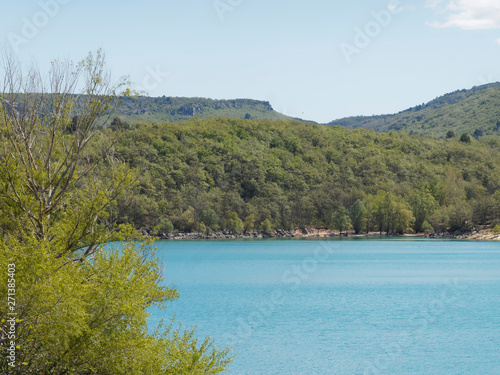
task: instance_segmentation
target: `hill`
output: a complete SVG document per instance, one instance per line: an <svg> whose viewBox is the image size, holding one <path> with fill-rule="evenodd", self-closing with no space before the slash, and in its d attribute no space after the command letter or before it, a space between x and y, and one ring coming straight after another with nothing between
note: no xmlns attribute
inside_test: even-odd
<svg viewBox="0 0 500 375"><path fill-rule="evenodd" d="M462 132L477 136L487 135L500 135L500 83L493 83L466 90L459 90L437 98L426 104L422 104L393 115L367 116L350 117L330 122L328 125L341 126L352 129L357 128L373 129L379 132L386 132L391 130L426 136L431 136L444 138L449 131L459 136Z"/></svg>
<svg viewBox="0 0 500 375"><path fill-rule="evenodd" d="M205 98L171 97L154 97L140 96L136 97L120 96L118 100L118 107L113 109L113 117L117 117L123 121L131 123L142 121L159 123L166 122L178 122L196 118L225 118L267 120L295 120L303 122L315 122L287 116L274 110L269 102L249 99L217 100ZM42 117L49 113L52 109L53 95L45 93L46 94L37 94L28 99L22 94L17 94L17 101L14 105L14 110L19 111L26 100L40 99L39 106L39 112ZM73 115L77 116L83 112L86 101L86 96L74 95ZM109 118L103 115L98 124L103 124ZM7 109L10 110L9 100L6 99Z"/></svg>
<svg viewBox="0 0 500 375"><path fill-rule="evenodd" d="M123 120L134 122L134 121L163 122L177 122L189 119L195 117L202 118L223 117L244 119L267 120L282 120L291 118L274 110L269 102L247 99L223 100L218 100L202 98L166 97L152 97L140 96L136 98L125 97L121 98L122 102L115 113Z"/></svg>
<svg viewBox="0 0 500 375"><path fill-rule="evenodd" d="M292 121L277 121L212 118L191 120L179 123L136 123L125 129L102 129L116 139L115 156L141 171L137 194L131 201L120 204L123 221L133 223L141 228L163 227L164 232L175 230L190 232L221 228L235 231L243 225L249 230L257 228L266 231L270 228L291 229L301 226L329 227L336 225L331 213L345 209L352 209L359 199L367 208L359 226L373 229L397 232L415 230L452 228L459 231L470 228L472 223L479 225L488 224L500 219L500 138L490 137L468 143L460 142L457 138L444 140L405 134L401 132L379 133L363 129L353 130Z"/></svg>

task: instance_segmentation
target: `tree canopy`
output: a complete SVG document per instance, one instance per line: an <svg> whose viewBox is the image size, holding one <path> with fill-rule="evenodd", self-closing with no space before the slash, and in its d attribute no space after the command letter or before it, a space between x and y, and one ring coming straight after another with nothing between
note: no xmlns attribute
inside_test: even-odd
<svg viewBox="0 0 500 375"><path fill-rule="evenodd" d="M43 77L36 68L25 73L12 58L5 58L2 74L4 86L0 100L0 268L3 272L0 295L13 297L12 304L1 304L2 349L13 348L14 360L3 355L0 363L1 373L25 374L215 374L225 369L229 361L226 350L216 351L209 338L200 342L192 330L183 330L172 325L152 333L147 324L147 309L152 306L165 307L165 303L177 299L178 293L164 284L161 269L150 242L141 237L132 226L115 222L120 216L118 201L124 204L137 181L136 172L114 155L112 134L96 130L96 122L112 110L123 81L113 86L105 69L104 56L99 51L76 65L54 61L48 77ZM77 115L73 112L75 93L79 79L83 79L82 105Z"/></svg>
<svg viewBox="0 0 500 375"><path fill-rule="evenodd" d="M500 135L500 123L498 117L498 108L500 101L500 83L496 82L474 87L469 90L459 90L439 97L427 103L421 104L395 114L388 115L351 117L332 121L329 125L338 125L350 128L365 128L385 132L392 130L427 136L451 138L462 133L473 134L478 138L487 135Z"/></svg>
<svg viewBox="0 0 500 375"><path fill-rule="evenodd" d="M499 219L498 209L484 210L484 201L490 200L500 187L499 161L500 157L498 137L484 137L472 143L463 143L457 138L442 140L394 132L382 133L360 129L352 130L291 121L242 120L223 118L214 118L175 123L136 123L121 131L103 130L118 136L115 154L130 166L140 170L138 192L131 205L123 207L122 223L130 223L139 228L152 228L163 219L171 222L175 231L199 231L203 229L234 231L235 215L244 223L244 230L263 230L262 224L275 229L288 229L307 226L330 227L332 215L341 205L347 209L357 231L378 230L385 232L428 231L432 223L436 230L453 227L447 212L454 206L468 207L471 217L469 223L484 225ZM365 207L367 213L355 215L351 207L359 200ZM376 198L380 191L390 193L383 204ZM382 225L381 213L393 216ZM444 221L435 219L441 215Z"/></svg>

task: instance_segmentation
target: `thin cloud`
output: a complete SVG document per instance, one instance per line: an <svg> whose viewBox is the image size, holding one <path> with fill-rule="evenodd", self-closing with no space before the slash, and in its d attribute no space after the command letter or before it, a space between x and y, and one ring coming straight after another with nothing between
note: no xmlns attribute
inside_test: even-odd
<svg viewBox="0 0 500 375"><path fill-rule="evenodd" d="M434 10L436 14L444 17L444 21L428 23L431 27L446 28L457 27L464 30L478 30L495 29L500 28L500 1L496 0L426 0L426 6Z"/></svg>

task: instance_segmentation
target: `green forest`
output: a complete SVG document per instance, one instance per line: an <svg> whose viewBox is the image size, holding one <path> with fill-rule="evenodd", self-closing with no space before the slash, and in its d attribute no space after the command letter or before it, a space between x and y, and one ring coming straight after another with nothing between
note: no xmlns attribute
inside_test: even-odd
<svg viewBox="0 0 500 375"><path fill-rule="evenodd" d="M163 122L176 122L189 119L193 117L205 118L216 117L222 117L262 119L276 120L287 119L291 118L275 111L269 102L246 99L224 100L217 100L202 98L162 97L153 98L145 96L138 96L133 98L129 97L121 97L122 103L116 110L116 114L122 118L134 121Z"/></svg>
<svg viewBox="0 0 500 375"><path fill-rule="evenodd" d="M3 353L0 359L0 373L18 375L34 374L125 375L212 375L225 371L231 361L228 348L218 349L210 338L200 338L193 328L186 328L173 318L154 326L147 323L151 308L164 309L180 296L177 290L165 284L162 265L156 256L152 238L143 237L133 226L118 222L113 209L135 189L137 173L116 157L113 150L114 140L98 129L97 124L116 107L118 95L125 82L112 83L105 72L104 55L99 51L77 64L55 61L46 76L34 67L24 70L22 65L11 56L6 56L1 70L4 87L0 97L0 266L2 277L0 292L3 302L0 306L0 347ZM78 117L74 117L76 88L82 82L83 91L78 106Z"/></svg>
<svg viewBox="0 0 500 375"><path fill-rule="evenodd" d="M442 138L459 137L465 133L476 138L488 135L500 135L500 117L498 116L500 104L500 83L492 83L472 88L468 90L459 90L439 97L425 104L421 104L396 114L388 115L351 117L333 121L328 125L336 125L351 128L362 128L373 129L377 131L386 132L391 130L402 131L412 134Z"/></svg>
<svg viewBox="0 0 500 375"><path fill-rule="evenodd" d="M360 128L373 129L378 132L401 131L411 134L441 138L460 138L462 134L466 134L477 139L484 136L493 135L500 135L500 119L498 115L500 103L500 83L492 83L474 87L468 90L464 89L443 95L427 103L421 104L395 114L371 116L357 116L340 119L330 122L326 125L340 126L352 129ZM121 103L116 109L115 115L121 120L131 123L143 121L154 123L186 121L195 118L214 118L223 117L241 119L268 120L295 120L315 123L287 116L275 111L269 102L248 99L216 100L203 98L165 97L155 97L139 96L133 97L121 96ZM76 110L80 109L81 103L76 101Z"/></svg>
<svg viewBox="0 0 500 375"><path fill-rule="evenodd" d="M189 120L178 122L148 122L114 117L124 97L126 82L111 83L101 50L77 64L54 61L47 77L34 67L25 72L14 58L6 58L3 74L4 89L0 95L0 267L6 281L0 284L0 294L9 300L0 306L1 346L6 353L0 361L0 372L15 374L52 374L125 375L132 374L209 375L224 372L232 360L230 348L219 348L210 338L200 339L193 328L185 328L173 319L153 327L147 325L150 308L165 308L180 296L177 290L165 284L162 265L155 254L154 239L171 233L227 231L234 234L255 231L263 233L309 227L334 229L340 232L378 232L388 234L445 232L458 234L489 225L500 232L500 136L492 135L472 136L467 133L442 139L392 131L383 134L370 129L349 129L290 120L217 117L204 119L191 115ZM74 93L83 80L83 93Z"/></svg>
<svg viewBox="0 0 500 375"><path fill-rule="evenodd" d="M292 121L247 120L223 118L195 119L178 123L127 123L115 119L110 127L101 131L116 139L115 156L139 172L138 184L132 196L124 198L116 209L121 221L157 234L175 232L205 232L223 230L236 233L255 230L267 232L277 229L289 230L298 227L320 227L341 230L352 229L356 232L377 231L389 234L446 231L457 233L469 231L473 227L498 224L500 217L500 137L483 137L478 141L471 137L440 139L422 137L399 132L378 133L372 130L361 129L353 130Z"/></svg>

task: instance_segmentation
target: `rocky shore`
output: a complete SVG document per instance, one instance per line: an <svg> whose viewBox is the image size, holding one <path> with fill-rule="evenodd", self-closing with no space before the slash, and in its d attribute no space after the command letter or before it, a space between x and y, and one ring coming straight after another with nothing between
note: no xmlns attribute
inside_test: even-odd
<svg viewBox="0 0 500 375"><path fill-rule="evenodd" d="M270 232L263 232L255 230L250 232L245 232L238 234L225 231L204 233L174 233L159 235L159 239L170 240L188 240L211 239L224 239L279 238L318 238L337 237L341 236L358 238L359 237L421 237L437 239L469 239L492 240L500 240L500 233L493 233L490 229L476 230L466 233L457 235L447 232L424 234L385 235L385 233L375 232L365 233L357 235L352 232L344 233L340 236L339 232L324 228L298 228L292 231L280 230L280 229Z"/></svg>
<svg viewBox="0 0 500 375"><path fill-rule="evenodd" d="M452 233L446 232L433 233L425 236L428 238L443 239L464 239L487 240L500 240L500 233L495 233L490 229L475 229L470 232L456 235Z"/></svg>
<svg viewBox="0 0 500 375"><path fill-rule="evenodd" d="M300 228L292 231L280 230L280 229L270 232L263 232L254 230L254 231L237 234L225 231L204 233L181 233L183 232L166 234L159 236L160 239L166 239L179 240L186 239L190 240L199 239L217 239L256 238L291 238L314 237L331 237L338 236L338 233L327 229L315 228Z"/></svg>

